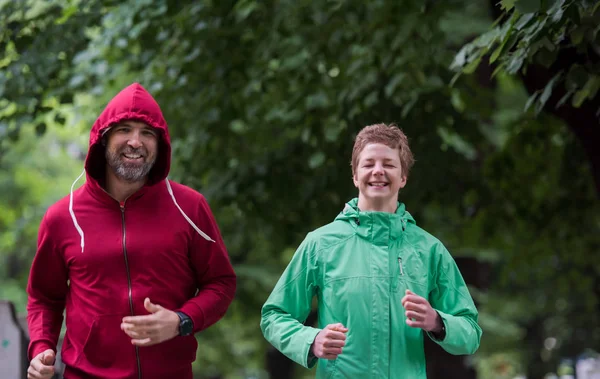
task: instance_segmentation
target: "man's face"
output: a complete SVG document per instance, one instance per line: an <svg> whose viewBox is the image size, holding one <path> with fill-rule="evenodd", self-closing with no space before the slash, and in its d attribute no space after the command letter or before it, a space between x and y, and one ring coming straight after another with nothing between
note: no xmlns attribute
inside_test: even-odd
<svg viewBox="0 0 600 379"><path fill-rule="evenodd" d="M154 129L142 122L128 120L120 123L112 127L107 136L106 151L105 155L107 163L114 173L118 178L128 182L136 182L142 180L147 176L154 164L156 159L158 146L158 132Z"/></svg>
<svg viewBox="0 0 600 379"><path fill-rule="evenodd" d="M399 190L406 185L406 176L403 175L399 156L399 150L391 148L383 144L376 143L366 145L362 152L360 153L357 166L353 178L354 184L359 190L359 197L363 199L368 209L360 209L365 210L378 210L385 206L389 206L395 209Z"/></svg>

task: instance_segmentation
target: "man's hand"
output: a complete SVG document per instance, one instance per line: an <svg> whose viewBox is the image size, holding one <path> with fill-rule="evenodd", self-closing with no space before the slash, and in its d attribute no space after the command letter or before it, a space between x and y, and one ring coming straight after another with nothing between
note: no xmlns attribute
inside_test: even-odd
<svg viewBox="0 0 600 379"><path fill-rule="evenodd" d="M39 354L31 360L30 365L27 372L27 379L49 379L53 376L55 371L54 367L55 355L54 350L49 349Z"/></svg>
<svg viewBox="0 0 600 379"><path fill-rule="evenodd" d="M335 324L330 324L318 333L311 347L311 350L316 357L331 360L336 359L338 355L342 353L342 349L345 344L347 328L345 328L340 322Z"/></svg>
<svg viewBox="0 0 600 379"><path fill-rule="evenodd" d="M406 321L407 325L416 328L420 328L428 332L439 333L442 329L442 321L439 315L432 307L426 299L416 294L409 290L406 290L406 295L402 298L401 303L406 310L405 314L407 318Z"/></svg>
<svg viewBox="0 0 600 379"><path fill-rule="evenodd" d="M152 314L143 316L132 316L124 317L122 321L121 328L128 336L132 338L132 344L139 346L151 346L171 339L179 334L179 328L180 320L176 313L161 306L151 303L150 299L146 298L144 302L144 307Z"/></svg>

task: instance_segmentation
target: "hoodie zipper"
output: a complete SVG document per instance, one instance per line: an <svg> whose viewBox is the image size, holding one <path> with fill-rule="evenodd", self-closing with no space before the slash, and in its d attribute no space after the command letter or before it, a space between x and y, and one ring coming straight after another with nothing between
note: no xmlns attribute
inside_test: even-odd
<svg viewBox="0 0 600 379"><path fill-rule="evenodd" d="M128 283L128 295L131 315L134 316L133 302L132 297L132 288L131 279L126 246L126 237L125 214L125 203L121 201L120 206L122 221L122 227L123 235L122 244L125 263ZM139 347L135 346L136 359L138 372L138 378L141 379L142 378L141 369L141 364L139 354Z"/></svg>
<svg viewBox="0 0 600 379"><path fill-rule="evenodd" d="M400 271L400 275L403 276L404 274L402 262L402 258L400 257L399 256L398 261Z"/></svg>

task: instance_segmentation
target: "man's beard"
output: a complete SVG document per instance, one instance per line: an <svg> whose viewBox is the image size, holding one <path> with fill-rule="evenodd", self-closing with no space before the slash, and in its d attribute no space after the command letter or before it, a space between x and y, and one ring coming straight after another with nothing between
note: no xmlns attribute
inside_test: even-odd
<svg viewBox="0 0 600 379"><path fill-rule="evenodd" d="M118 178L128 182L136 182L144 179L148 174L152 168L156 160L156 156L152 157L152 161L147 161L140 164L124 162L123 159L122 154L139 154L141 149L129 149L127 148L117 152L106 149L105 157L108 164ZM148 154L143 154L146 159Z"/></svg>

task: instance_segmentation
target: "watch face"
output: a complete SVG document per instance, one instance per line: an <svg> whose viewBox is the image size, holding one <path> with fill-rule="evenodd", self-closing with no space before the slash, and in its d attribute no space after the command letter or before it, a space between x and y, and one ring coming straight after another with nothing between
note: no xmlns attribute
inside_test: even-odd
<svg viewBox="0 0 600 379"><path fill-rule="evenodd" d="M180 327L180 331L181 335L186 336L191 334L193 330L193 325L191 319L187 318L183 318L185 319L181 320Z"/></svg>

